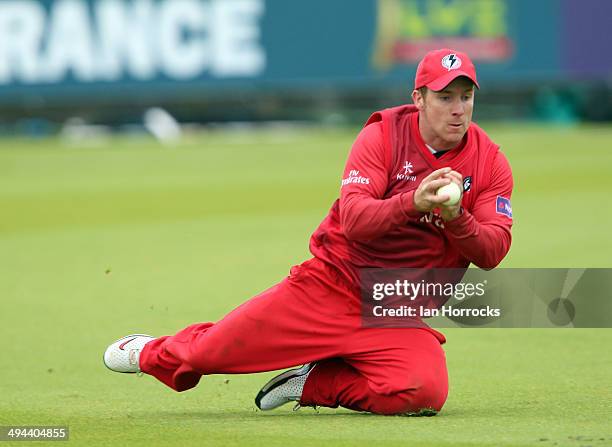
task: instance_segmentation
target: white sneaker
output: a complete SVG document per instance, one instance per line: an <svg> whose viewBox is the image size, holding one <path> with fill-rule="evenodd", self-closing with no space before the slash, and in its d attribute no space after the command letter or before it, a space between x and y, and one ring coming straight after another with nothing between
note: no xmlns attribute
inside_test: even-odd
<svg viewBox="0 0 612 447"><path fill-rule="evenodd" d="M140 353L145 345L156 338L142 334L132 334L118 340L109 346L104 353L103 360L106 367L112 371L124 373L136 373L140 372L139 361Z"/></svg>
<svg viewBox="0 0 612 447"><path fill-rule="evenodd" d="M304 385L310 373L316 365L315 363L310 363L298 368L289 370L284 372L270 380L259 392L255 399L255 402L258 408L265 411L274 409L289 402L299 402L303 391Z"/></svg>

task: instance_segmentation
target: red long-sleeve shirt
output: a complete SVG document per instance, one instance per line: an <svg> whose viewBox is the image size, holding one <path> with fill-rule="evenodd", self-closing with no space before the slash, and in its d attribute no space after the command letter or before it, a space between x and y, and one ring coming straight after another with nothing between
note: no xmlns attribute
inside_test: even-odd
<svg viewBox="0 0 612 447"><path fill-rule="evenodd" d="M368 121L354 143L345 168L339 198L311 238L310 248L313 255L335 266L352 281L358 280L358 269L368 267L395 268L463 268L472 263L482 268L494 268L510 249L512 218L510 202L513 185L512 175L508 162L499 149L477 125L471 124L462 144L437 159L426 146L418 129L418 113L413 106L402 106L375 113ZM413 194L423 178L435 170L447 166L462 174L464 179L464 192L462 200L463 214L451 221L444 222L436 211L429 213L418 212L414 207Z"/></svg>

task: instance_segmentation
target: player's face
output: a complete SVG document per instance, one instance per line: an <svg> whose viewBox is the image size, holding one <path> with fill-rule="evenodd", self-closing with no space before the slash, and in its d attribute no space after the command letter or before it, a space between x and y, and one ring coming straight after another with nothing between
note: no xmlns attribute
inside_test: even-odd
<svg viewBox="0 0 612 447"><path fill-rule="evenodd" d="M451 149L460 143L471 122L474 102L474 85L470 80L464 77L459 77L442 90L438 91L427 90L425 96L418 91L413 91L413 99L420 112L419 127L424 141L435 149Z"/></svg>

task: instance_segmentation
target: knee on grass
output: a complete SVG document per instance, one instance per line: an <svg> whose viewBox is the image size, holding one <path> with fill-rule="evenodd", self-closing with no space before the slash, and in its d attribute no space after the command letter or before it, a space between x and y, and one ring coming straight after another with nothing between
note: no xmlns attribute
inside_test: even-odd
<svg viewBox="0 0 612 447"><path fill-rule="evenodd" d="M443 387L436 384L428 384L396 393L392 395L380 396L376 403L371 410L374 413L388 415L409 415L432 416L441 410L446 400L447 394L447 390Z"/></svg>

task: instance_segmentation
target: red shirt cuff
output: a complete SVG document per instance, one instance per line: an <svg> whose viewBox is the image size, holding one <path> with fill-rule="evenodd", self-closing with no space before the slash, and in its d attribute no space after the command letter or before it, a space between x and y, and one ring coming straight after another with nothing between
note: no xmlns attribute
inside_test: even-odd
<svg viewBox="0 0 612 447"><path fill-rule="evenodd" d="M405 193L400 194L400 207L405 216L410 219L418 219L422 217L423 213L415 209L414 200L414 191L410 191Z"/></svg>

